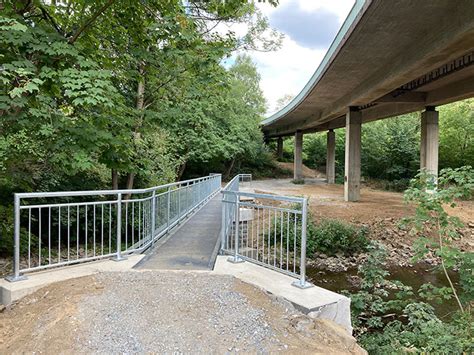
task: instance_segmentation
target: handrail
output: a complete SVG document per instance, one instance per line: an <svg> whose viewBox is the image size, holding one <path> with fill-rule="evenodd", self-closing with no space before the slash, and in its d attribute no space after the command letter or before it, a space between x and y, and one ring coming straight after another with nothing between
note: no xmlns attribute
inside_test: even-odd
<svg viewBox="0 0 474 355"><path fill-rule="evenodd" d="M211 198L221 189L221 174L214 175L142 189L19 193L14 194L14 256L13 275L6 278L10 281L18 281L24 279L23 273L90 261L113 256L115 260L124 260L124 255L143 251L168 232ZM40 199L53 197L68 198L67 202L45 201ZM93 201L76 200L80 198L94 196ZM24 203L30 199L36 199L33 204ZM105 196L114 196L114 198L104 199Z"/></svg>
<svg viewBox="0 0 474 355"><path fill-rule="evenodd" d="M66 197L100 195L115 195L119 193L124 194L130 194L147 193L176 186L184 185L188 186L191 182L196 183L202 181L207 180L215 176L222 176L219 174L214 174L209 176L198 178L186 180L178 182L170 183L142 189L128 189L106 190L97 190L75 191L67 191L45 192L21 193L15 193L21 198L30 198L53 197Z"/></svg>

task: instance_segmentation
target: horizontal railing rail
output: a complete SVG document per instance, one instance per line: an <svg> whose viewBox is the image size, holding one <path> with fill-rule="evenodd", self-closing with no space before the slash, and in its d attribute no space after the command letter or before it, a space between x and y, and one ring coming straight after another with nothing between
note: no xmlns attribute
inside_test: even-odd
<svg viewBox="0 0 474 355"><path fill-rule="evenodd" d="M232 255L229 261L236 262L249 261L278 271L299 279L293 283L296 287L305 288L312 286L306 280L306 237L307 215L307 199L302 197L282 196L240 191L240 182L251 181L251 174L241 174L234 177L222 190L222 218L221 241L221 253Z"/></svg>
<svg viewBox="0 0 474 355"><path fill-rule="evenodd" d="M55 192L15 193L14 198L14 254L13 275L6 278L11 281L24 279L23 273L110 257L121 261L125 255L143 251L164 235L212 197L221 189L221 174L213 174L209 176L142 189L83 191Z"/></svg>

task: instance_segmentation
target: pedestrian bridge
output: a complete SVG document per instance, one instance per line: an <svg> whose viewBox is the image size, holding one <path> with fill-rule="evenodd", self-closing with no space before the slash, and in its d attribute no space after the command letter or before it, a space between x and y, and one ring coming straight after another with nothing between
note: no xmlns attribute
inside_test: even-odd
<svg viewBox="0 0 474 355"><path fill-rule="evenodd" d="M234 177L226 186L222 186L221 174L213 174L205 177L144 189L31 193L15 193L14 264L12 275L6 279L13 282L25 279L29 273L110 258L119 262L126 259L128 255L146 253L145 257L137 267L149 269L200 270L212 269L218 254L230 256L230 261L237 263L245 260L277 271L295 278L294 285L303 288L311 286L306 281L305 271L306 255L306 216L307 202L305 198L253 193L244 187L251 181L251 174L241 174Z"/></svg>
<svg viewBox="0 0 474 355"><path fill-rule="evenodd" d="M239 174L223 187L220 173L204 177L145 189L32 193L15 194L14 264L12 274L0 283L0 301L7 304L49 283L103 271L137 272L141 270L163 270L187 272L205 272L231 275L288 301L307 314L332 320L351 332L350 301L347 297L312 285L306 281L305 269L306 259L306 226L307 198L255 193L251 188L251 174Z"/></svg>

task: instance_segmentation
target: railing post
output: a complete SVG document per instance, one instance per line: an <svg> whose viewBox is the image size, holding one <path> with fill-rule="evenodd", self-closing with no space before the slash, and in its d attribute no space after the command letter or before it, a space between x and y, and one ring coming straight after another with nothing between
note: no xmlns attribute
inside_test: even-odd
<svg viewBox="0 0 474 355"><path fill-rule="evenodd" d="M127 259L121 255L121 235L122 209L122 193L119 192L117 195L117 232L116 237L117 249L115 261L121 261Z"/></svg>
<svg viewBox="0 0 474 355"><path fill-rule="evenodd" d="M169 187L167 193L167 230L169 230L170 223L170 219L171 203L171 197L170 199L171 193L171 187Z"/></svg>
<svg viewBox="0 0 474 355"><path fill-rule="evenodd" d="M196 204L200 205L202 202L202 180L200 180L198 184L198 203Z"/></svg>
<svg viewBox="0 0 474 355"><path fill-rule="evenodd" d="M190 210L190 203L189 198L190 192L189 194L190 190L190 182L188 182L186 189L186 211L185 215L189 215L188 214Z"/></svg>
<svg viewBox="0 0 474 355"><path fill-rule="evenodd" d="M14 197L14 260L13 275L6 277L6 281L14 282L24 280L27 278L25 276L20 274L20 200L19 196L15 192Z"/></svg>
<svg viewBox="0 0 474 355"><path fill-rule="evenodd" d="M179 186L177 190L178 190L178 214L177 219L178 223L180 222L181 214L181 187L182 186L178 185Z"/></svg>
<svg viewBox="0 0 474 355"><path fill-rule="evenodd" d="M234 256L229 258L228 261L229 261L233 263L240 263L245 261L239 256L238 251L239 240L240 220L239 200L239 196L236 194L235 195L235 235L234 252Z"/></svg>
<svg viewBox="0 0 474 355"><path fill-rule="evenodd" d="M221 237L220 254L223 255L224 253L224 249L226 237L226 208L227 208L225 200L226 195L222 192L222 198L221 205L222 203L221 220Z"/></svg>
<svg viewBox="0 0 474 355"><path fill-rule="evenodd" d="M300 279L293 282L292 285L303 289L308 288L314 286L306 281L306 261L307 227L307 200L308 199L304 198L302 208L302 217L301 240L301 244L300 267Z"/></svg>
<svg viewBox="0 0 474 355"><path fill-rule="evenodd" d="M151 242L153 246L154 244L155 226L156 220L155 222L156 216L156 190L154 190L152 194L152 210L151 229Z"/></svg>

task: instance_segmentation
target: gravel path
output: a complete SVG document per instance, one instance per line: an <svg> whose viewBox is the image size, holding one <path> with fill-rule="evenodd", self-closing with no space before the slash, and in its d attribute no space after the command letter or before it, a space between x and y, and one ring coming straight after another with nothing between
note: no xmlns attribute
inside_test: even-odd
<svg viewBox="0 0 474 355"><path fill-rule="evenodd" d="M297 311L288 303L271 296L252 286L229 276L217 275L207 272L152 271L139 271L106 273L58 282L45 287L4 309L0 309L0 354L22 353L69 354L83 353L117 354L121 353L194 354L274 353L282 351L297 354L345 353L360 354L365 353L342 328L329 321L311 319Z"/></svg>
<svg viewBox="0 0 474 355"><path fill-rule="evenodd" d="M139 352L208 353L211 349L217 353L238 351L251 352L266 352L286 348L287 344L281 343L266 320L264 310L253 307L245 297L235 290L234 279L228 276L221 276L198 273L185 273L133 272L117 274L102 274L96 277L97 281L104 286L104 292L88 297L80 304L78 318L85 331L79 337L78 342L82 351L90 352L121 353Z"/></svg>

